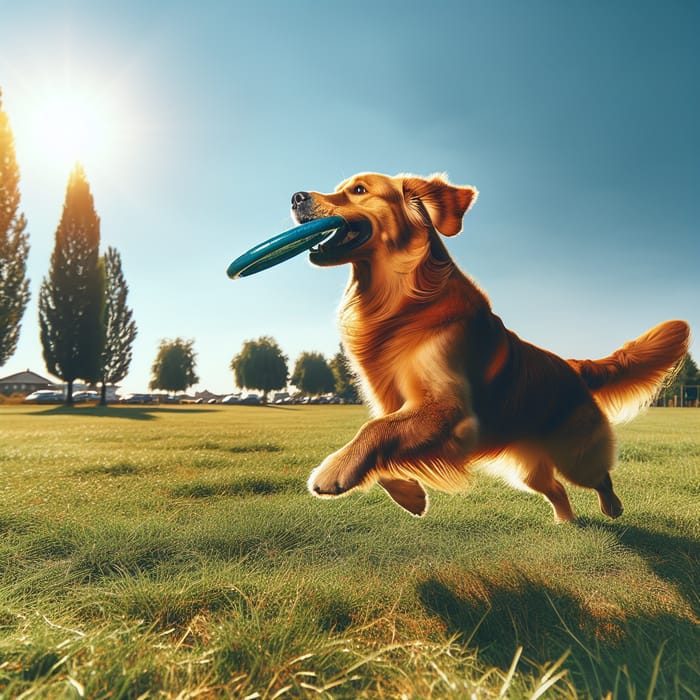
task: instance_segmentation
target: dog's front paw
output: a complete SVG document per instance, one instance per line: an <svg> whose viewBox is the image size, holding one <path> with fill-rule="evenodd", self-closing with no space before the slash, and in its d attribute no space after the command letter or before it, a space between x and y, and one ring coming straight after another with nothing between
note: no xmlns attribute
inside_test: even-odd
<svg viewBox="0 0 700 700"><path fill-rule="evenodd" d="M315 495L322 498L329 498L342 496L362 483L366 475L364 470L356 466L351 465L343 449L328 456L317 468L312 471L307 484L310 492Z"/></svg>

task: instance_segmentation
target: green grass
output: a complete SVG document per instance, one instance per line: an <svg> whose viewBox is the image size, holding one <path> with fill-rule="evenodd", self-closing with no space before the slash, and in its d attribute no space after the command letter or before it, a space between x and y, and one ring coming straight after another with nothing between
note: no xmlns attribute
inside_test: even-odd
<svg viewBox="0 0 700 700"><path fill-rule="evenodd" d="M307 496L304 483L312 466L351 437L366 417L363 407L41 407L5 406L0 415L0 698L260 697L381 698L700 698L700 410L656 409L619 431L621 460L614 478L626 512L614 523L601 516L593 493L569 488L578 522L556 526L546 502L479 475L465 495L431 494L431 509L425 519L410 518L377 489L333 502Z"/></svg>

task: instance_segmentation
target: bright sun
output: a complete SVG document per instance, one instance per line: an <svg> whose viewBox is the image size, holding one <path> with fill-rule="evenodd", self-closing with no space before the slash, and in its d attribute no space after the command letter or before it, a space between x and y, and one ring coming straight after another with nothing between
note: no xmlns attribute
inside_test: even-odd
<svg viewBox="0 0 700 700"><path fill-rule="evenodd" d="M145 162L140 149L144 110L135 109L140 83L127 73L116 75L83 64L77 72L74 66L48 66L43 63L27 71L10 90L3 87L3 104L7 109L15 141L16 155L23 177L31 178L41 187L48 197L60 195L76 162L82 165L91 184L108 181L119 186L124 182L124 174L133 166L136 154L140 155L139 164Z"/></svg>
<svg viewBox="0 0 700 700"><path fill-rule="evenodd" d="M108 110L96 99L89 96L75 93L51 95L36 107L32 132L34 149L43 153L46 159L59 166L70 167L75 161L92 162L101 158L108 158L114 141L113 124Z"/></svg>

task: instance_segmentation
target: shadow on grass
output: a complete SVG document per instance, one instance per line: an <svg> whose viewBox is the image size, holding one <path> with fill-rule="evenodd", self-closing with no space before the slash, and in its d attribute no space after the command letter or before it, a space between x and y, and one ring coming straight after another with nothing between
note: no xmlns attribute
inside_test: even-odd
<svg viewBox="0 0 700 700"><path fill-rule="evenodd" d="M186 408L182 407L172 408L155 405L103 406L89 406L80 405L76 406L61 405L39 412L30 414L39 417L46 416L65 415L122 418L134 420L155 420L159 414L190 413L200 414L210 412L214 410L203 407Z"/></svg>
<svg viewBox="0 0 700 700"><path fill-rule="evenodd" d="M119 462L115 464L90 466L79 468L72 473L76 476L91 475L118 477L136 475L142 470L133 464L126 462Z"/></svg>
<svg viewBox="0 0 700 700"><path fill-rule="evenodd" d="M234 480L222 482L208 482L196 481L170 487L169 491L174 497L205 498L225 496L265 496L283 493L303 493L303 487L298 479L290 477L279 477L275 479L260 477L242 477Z"/></svg>
<svg viewBox="0 0 700 700"><path fill-rule="evenodd" d="M700 664L693 649L700 648L700 625L698 621L698 544L688 538L650 532L638 527L615 531L621 545L640 554L657 576L674 586L687 606L685 611L665 607L662 601L648 613L606 600L604 591L591 587L590 596L578 596L562 590L544 570L536 581L517 571L495 571L493 576L465 572L461 575L454 570L428 578L418 584L417 595L426 612L440 619L448 632L464 644L479 648L480 657L487 663L507 670L518 647L523 646L523 657L539 665L554 660L571 651L565 665L578 688L595 697L601 697L612 691L615 697L645 696L652 687L654 697L677 697L680 689L700 688ZM645 586L654 586L651 579L639 582L639 595L644 595ZM662 657L655 679L655 663L660 653Z"/></svg>
<svg viewBox="0 0 700 700"><path fill-rule="evenodd" d="M579 518L574 525L584 529L591 527L612 532L622 546L637 553L648 565L658 577L674 585L692 609L695 616L700 618L700 565L700 542L687 536L671 535L631 525L621 529L615 524ZM669 527L675 526L670 522Z"/></svg>

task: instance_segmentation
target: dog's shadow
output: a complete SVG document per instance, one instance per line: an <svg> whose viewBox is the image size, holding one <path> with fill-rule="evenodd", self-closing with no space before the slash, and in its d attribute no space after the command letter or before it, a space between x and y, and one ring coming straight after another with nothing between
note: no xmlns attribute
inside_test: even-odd
<svg viewBox="0 0 700 700"><path fill-rule="evenodd" d="M699 580L700 544L689 537L660 534L633 525L620 530L616 525L604 524L605 529L615 533L621 545L643 557L654 574L675 588L686 604L687 614L660 608L652 614L632 611L596 616L582 598L565 591L546 572L535 581L518 572L509 573L503 582L498 578L470 574L466 588L457 580L434 576L418 583L418 597L425 610L441 620L447 632L461 643L478 648L481 660L506 671L511 664L518 647L523 646L523 658L538 664L554 661L573 648L575 660L565 664L576 683L601 698L617 684L622 670L635 680L638 689L651 686L655 656L663 646L663 659L672 661L662 664L656 683L657 693L672 693L679 681L693 688L700 682L700 667L688 660L692 655L688 647L688 639L697 639L696 649L700 647L700 615ZM576 523L579 528L601 527L601 522L582 519ZM639 652L640 643L647 650L649 658Z"/></svg>
<svg viewBox="0 0 700 700"><path fill-rule="evenodd" d="M700 618L700 541L689 536L677 534L671 534L654 531L635 525L622 525L581 517L573 525L582 529L594 527L612 533L617 539L621 546L638 554L660 579L675 586L684 599L692 609L696 618ZM668 530L677 528L677 524L669 518L664 528Z"/></svg>

